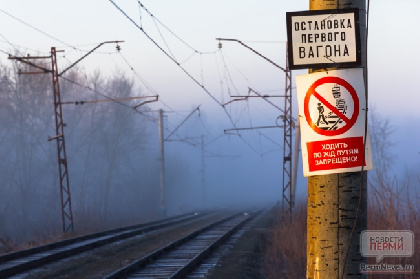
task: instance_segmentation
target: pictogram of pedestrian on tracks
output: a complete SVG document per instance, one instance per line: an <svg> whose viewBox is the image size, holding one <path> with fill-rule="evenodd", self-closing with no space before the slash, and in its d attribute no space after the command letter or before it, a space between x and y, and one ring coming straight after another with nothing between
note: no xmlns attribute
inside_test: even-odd
<svg viewBox="0 0 420 279"><path fill-rule="evenodd" d="M336 84L332 89L332 94L336 102L335 107L337 111L344 115L346 115L347 111L347 107L345 99L341 98L340 86ZM333 124L330 129L337 129L338 124L343 122L343 120L333 112L329 112L328 117L330 125L331 124Z"/></svg>
<svg viewBox="0 0 420 279"><path fill-rule="evenodd" d="M325 112L323 105L322 107L321 103L318 103L318 107L317 107L319 114L319 116L317 122L317 126L319 126L321 121L321 124L325 124L328 125L328 123L324 115L324 110Z"/></svg>

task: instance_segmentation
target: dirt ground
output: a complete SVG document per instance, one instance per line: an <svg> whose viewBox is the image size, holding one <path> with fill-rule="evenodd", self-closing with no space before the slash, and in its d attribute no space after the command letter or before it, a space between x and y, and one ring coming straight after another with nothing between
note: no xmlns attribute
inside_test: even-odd
<svg viewBox="0 0 420 279"><path fill-rule="evenodd" d="M234 245L228 254L224 255L219 262L216 268L212 270L207 278L212 279L245 279L250 278L251 279L267 278L266 276L264 264L264 250L273 220L272 210L269 210L262 218L258 220L252 228L244 233L244 234Z"/></svg>

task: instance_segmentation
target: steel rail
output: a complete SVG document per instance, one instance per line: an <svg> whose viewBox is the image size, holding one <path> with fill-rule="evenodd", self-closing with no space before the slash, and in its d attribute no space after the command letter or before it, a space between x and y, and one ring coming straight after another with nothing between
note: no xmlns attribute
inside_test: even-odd
<svg viewBox="0 0 420 279"><path fill-rule="evenodd" d="M104 279L127 278L185 278L195 267L212 253L215 249L226 241L238 230L246 223L256 216L256 211L255 214L248 214L238 213L222 219L195 231L141 258L105 277Z"/></svg>
<svg viewBox="0 0 420 279"><path fill-rule="evenodd" d="M195 218L208 215L210 213L198 214L189 213L148 223L125 227L91 234L72 238L48 244L25 250L18 251L0 256L0 278L8 277L23 273L40 267L46 264L50 263L94 249L114 242L122 240L151 231L160 229L186 222Z"/></svg>

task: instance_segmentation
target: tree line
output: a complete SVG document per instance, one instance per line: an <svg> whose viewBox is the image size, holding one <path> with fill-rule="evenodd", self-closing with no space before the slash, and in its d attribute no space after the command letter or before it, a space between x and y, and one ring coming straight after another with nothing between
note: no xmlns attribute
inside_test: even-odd
<svg viewBox="0 0 420 279"><path fill-rule="evenodd" d="M63 116L74 222L76 230L81 233L145 221L158 217L159 208L157 153L151 147L155 141L150 139L154 136L156 125L130 107L136 106L136 100L120 102L107 102L63 105ZM61 211L56 142L47 140L49 136L55 136L55 128L51 74L18 74L32 69L18 62L7 61L0 64L0 238L4 242L19 242L61 234ZM94 100L102 100L106 95L113 98L124 98L140 95L133 81L120 71L116 71L111 77L103 77L99 70L89 76L76 68L60 79L61 97L62 102ZM138 108L140 112L145 112L149 109L145 106Z"/></svg>

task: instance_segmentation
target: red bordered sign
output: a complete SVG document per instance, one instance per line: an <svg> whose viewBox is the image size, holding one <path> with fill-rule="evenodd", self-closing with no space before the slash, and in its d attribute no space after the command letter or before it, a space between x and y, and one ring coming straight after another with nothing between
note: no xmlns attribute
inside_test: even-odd
<svg viewBox="0 0 420 279"><path fill-rule="evenodd" d="M319 175L356 171L373 169L369 135L366 131L366 104L363 68L351 69L333 70L326 72L320 72L296 76L296 82L301 135L301 145L304 176Z"/></svg>
<svg viewBox="0 0 420 279"><path fill-rule="evenodd" d="M314 82L308 90L304 100L304 114L307 122L310 127L317 133L321 135L328 136L334 136L342 134L346 132L355 124L359 114L359 100L357 94L355 90L348 82L341 78L332 76L328 76L319 79ZM353 114L349 117L344 114L338 109L319 93L317 92L317 88L322 85L327 83L334 84L344 87L350 95L353 102ZM346 123L340 127L335 129L330 128L323 129L316 125L311 117L309 109L309 102L312 97L316 98L322 106L326 107L337 116L341 120Z"/></svg>

